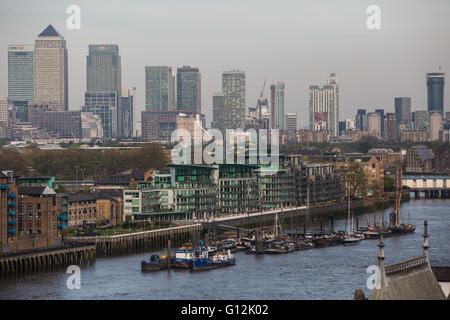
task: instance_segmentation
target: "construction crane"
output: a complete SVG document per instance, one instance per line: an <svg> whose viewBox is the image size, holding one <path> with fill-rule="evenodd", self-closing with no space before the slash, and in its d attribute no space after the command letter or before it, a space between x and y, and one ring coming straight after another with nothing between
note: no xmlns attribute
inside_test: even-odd
<svg viewBox="0 0 450 320"><path fill-rule="evenodd" d="M265 78L263 86L261 90L260 91L260 98L264 97L263 96L266 84L267 78Z"/></svg>

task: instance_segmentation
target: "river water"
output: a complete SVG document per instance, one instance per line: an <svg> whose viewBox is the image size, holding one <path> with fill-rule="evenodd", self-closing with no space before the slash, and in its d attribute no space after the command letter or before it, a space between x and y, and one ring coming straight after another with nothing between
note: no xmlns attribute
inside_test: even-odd
<svg viewBox="0 0 450 320"><path fill-rule="evenodd" d="M69 290L66 284L69 275L62 271L29 275L18 279L0 280L0 299L234 299L352 299L356 288L361 287L367 296L370 291L366 285L369 274L365 272L368 266L377 264L378 246L376 240L363 240L359 245L346 247L339 246L301 251L280 255L246 255L242 252L236 253L236 266L200 272L179 269L143 274L140 270L140 260L148 258L149 253L110 258L98 258L95 265L81 268L81 288ZM406 223L409 215L410 221L417 226L416 233L407 235L385 238L386 264L402 261L422 254L423 235L423 220L428 219L431 265L450 266L450 200L431 199L419 199L402 204L402 210ZM344 229L345 220L335 220L335 230ZM367 220L363 214L359 219L360 223ZM373 215L368 213L371 220Z"/></svg>

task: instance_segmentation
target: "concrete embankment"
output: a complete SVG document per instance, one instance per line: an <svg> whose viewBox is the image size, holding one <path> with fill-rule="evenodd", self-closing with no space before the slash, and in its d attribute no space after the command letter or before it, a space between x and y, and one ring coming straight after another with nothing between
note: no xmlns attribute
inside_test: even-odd
<svg viewBox="0 0 450 320"><path fill-rule="evenodd" d="M65 241L72 243L94 243L96 248L96 253L98 257L107 256L112 256L136 253L148 251L156 251L166 248L169 239L171 239L171 245L174 249L193 238L193 234L196 232L202 233L203 228L202 224L193 224L184 226L161 229L113 236L78 237L65 238Z"/></svg>
<svg viewBox="0 0 450 320"><path fill-rule="evenodd" d="M95 244L80 244L78 245L66 245L59 247L41 249L37 249L0 255L0 278L9 278L38 272L59 270L67 268L70 265L79 265L77 266L91 265L95 263Z"/></svg>

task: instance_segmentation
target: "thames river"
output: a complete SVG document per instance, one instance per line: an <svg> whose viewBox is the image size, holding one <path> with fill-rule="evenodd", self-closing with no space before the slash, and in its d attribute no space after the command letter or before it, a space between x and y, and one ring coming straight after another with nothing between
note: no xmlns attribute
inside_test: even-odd
<svg viewBox="0 0 450 320"><path fill-rule="evenodd" d="M358 245L349 247L339 246L301 251L280 255L246 255L242 252L236 253L237 264L232 267L199 272L178 269L144 274L140 270L141 259L148 258L149 253L110 258L98 258L95 266L81 268L81 288L69 290L66 284L69 275L63 271L30 275L11 280L0 280L0 299L234 299L352 299L356 288L361 287L367 295L370 291L365 284L370 274L366 273L367 266L377 265L378 245L379 240L365 240ZM430 259L431 265L450 266L450 200L426 199L412 200L401 205L404 222L409 220L418 227L414 234L385 238L385 255L387 264L405 260L422 254L423 235L423 220L428 220L429 227ZM344 229L345 220L335 220L335 230ZM366 217L359 216L360 225L365 225ZM387 218L390 208L385 210ZM371 222L373 215L368 213Z"/></svg>

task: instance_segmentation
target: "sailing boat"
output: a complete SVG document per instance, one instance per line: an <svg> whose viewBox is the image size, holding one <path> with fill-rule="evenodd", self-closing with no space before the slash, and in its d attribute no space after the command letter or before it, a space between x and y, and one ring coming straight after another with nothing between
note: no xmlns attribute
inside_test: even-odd
<svg viewBox="0 0 450 320"><path fill-rule="evenodd" d="M391 225L389 226L389 230L390 230L392 234L397 234L414 233L416 228L416 226L409 223L407 225L403 223L399 223L400 214L401 196L401 189L398 193L397 191L397 197L395 205L392 213L391 214Z"/></svg>
<svg viewBox="0 0 450 320"><path fill-rule="evenodd" d="M269 243L269 247L265 249L265 253L272 254L286 253L294 251L294 244L291 242L283 238L283 232L278 217L278 213L275 213L275 217L274 232L275 238Z"/></svg>
<svg viewBox="0 0 450 320"><path fill-rule="evenodd" d="M351 216L350 211L350 185L349 183L348 192L348 214L347 223L346 234L343 239L344 246L345 245L352 245L359 244L363 237L358 236L354 234L353 229L353 216Z"/></svg>

